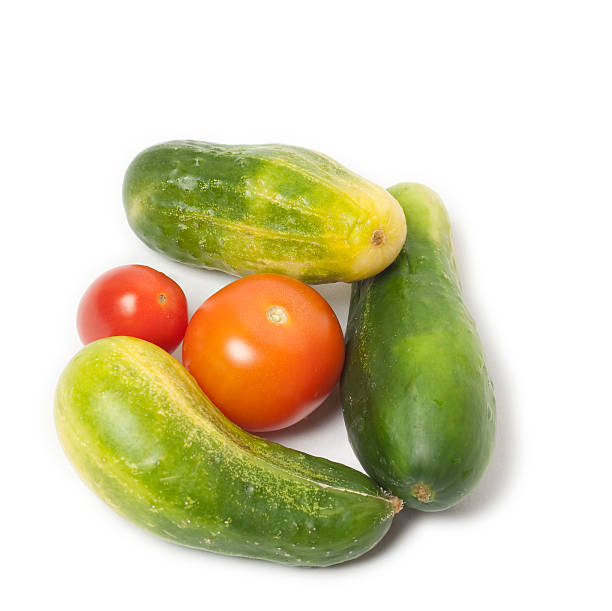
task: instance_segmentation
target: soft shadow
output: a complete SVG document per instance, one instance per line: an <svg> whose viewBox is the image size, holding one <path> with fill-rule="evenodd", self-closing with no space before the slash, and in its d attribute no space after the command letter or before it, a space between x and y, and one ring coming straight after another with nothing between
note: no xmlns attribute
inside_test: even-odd
<svg viewBox="0 0 612 611"><path fill-rule="evenodd" d="M339 282L338 283L318 285L313 287L322 295L334 310L344 331L347 321L351 292L351 284Z"/></svg>
<svg viewBox="0 0 612 611"><path fill-rule="evenodd" d="M493 354L487 354L487 363L490 375L494 383L497 409L496 440L490 463L482 479L473 491L459 504L442 513L446 515L457 517L467 517L484 508L489 508L502 499L504 493L507 489L514 470L513 456L516 445L516 439L511 412L512 403L509 385L505 381L502 370Z"/></svg>
<svg viewBox="0 0 612 611"><path fill-rule="evenodd" d="M236 556L183 546L161 538L152 537L159 546L168 546L168 551L176 553L193 554L195 559L200 554L215 555L215 563L225 563L229 571L234 563L239 563L252 570L255 568L254 561L259 569L289 571L348 570L362 564L376 561L394 546L399 544L406 535L406 531L410 530L415 522L420 520L424 516L420 512L412 510L402 510L394 519L388 532L375 546L363 555L351 560L328 566L314 566L284 565L280 563L259 558L254 558L243 556ZM150 533L145 533L134 524L129 524L146 536L150 536Z"/></svg>
<svg viewBox="0 0 612 611"><path fill-rule="evenodd" d="M350 569L358 565L376 561L382 555L388 553L389 549L396 545L406 537L406 532L423 516L420 512L408 509L404 509L395 516L389 530L380 542L363 555L353 560L323 568L337 570Z"/></svg>
<svg viewBox="0 0 612 611"><path fill-rule="evenodd" d="M337 384L324 402L307 417L290 427L276 431L257 433L260 436L272 441L285 445L289 443L294 439L302 437L315 429L323 429L337 414L341 407L339 386Z"/></svg>
<svg viewBox="0 0 612 611"><path fill-rule="evenodd" d="M447 516L458 517L468 517L486 507L490 507L501 499L513 475L515 462L513 458L516 448L516 435L513 408L512 385L507 376L509 369L505 364L495 341L495 335L488 323L491 319L478 309L478 298L470 289L472 282L463 282L463 297L476 322L479 334L484 347L488 372L493 382L496 401L496 438L494 450L488 467L482 479L476 487L462 502L446 511L440 513ZM461 229L455 226L453 230L453 241L460 278L471 279L474 275L470 273L469 258L463 246L464 242Z"/></svg>

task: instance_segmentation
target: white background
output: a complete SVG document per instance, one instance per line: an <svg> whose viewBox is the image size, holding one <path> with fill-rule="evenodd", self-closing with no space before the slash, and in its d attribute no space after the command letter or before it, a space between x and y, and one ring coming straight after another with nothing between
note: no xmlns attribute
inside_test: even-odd
<svg viewBox="0 0 612 611"><path fill-rule="evenodd" d="M611 372L610 233L612 195L611 44L609 2L286 2L57 2L13 2L0 18L2 70L1 144L3 391L2 424L2 609L339 609L389 607L403 609L610 609ZM364 558L330 569L298 569L184 549L156 539L113 513L76 476L56 439L52 416L53 388L64 365L79 348L74 316L80 295L97 275L118 264L144 263L163 271L183 285L192 310L231 278L221 273L191 270L150 251L129 231L120 199L123 172L134 155L151 144L182 137L226 143L282 142L318 149L385 187L404 180L420 181L440 192L450 213L466 299L479 325L499 403L497 445L488 473L468 501L442 514L401 513L384 541ZM346 439L338 401L329 401L306 422L273 437L283 443L359 467ZM349 286L320 286L345 325Z"/></svg>

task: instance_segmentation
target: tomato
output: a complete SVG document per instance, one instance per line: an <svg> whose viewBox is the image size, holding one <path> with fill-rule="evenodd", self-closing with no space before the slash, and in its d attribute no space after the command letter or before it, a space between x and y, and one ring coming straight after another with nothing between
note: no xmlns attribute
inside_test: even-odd
<svg viewBox="0 0 612 611"><path fill-rule="evenodd" d="M183 343L183 362L215 405L230 419L248 431L270 431L290 426L306 416L322 403L332 390L340 375L344 359L344 341L341 327L331 307L319 293L302 282L276 274L259 274L240 279L228 285L210 297L194 314L188 326Z"/></svg>
<svg viewBox="0 0 612 611"><path fill-rule="evenodd" d="M171 352L178 346L182 339L188 322L187 304L185 296L178 284L164 274L149 267L141 265L126 265L109 270L94 281L84 294L79 305L77 317L77 328L82 341L86 344L103 337L122 335L131 336L147 340Z"/></svg>

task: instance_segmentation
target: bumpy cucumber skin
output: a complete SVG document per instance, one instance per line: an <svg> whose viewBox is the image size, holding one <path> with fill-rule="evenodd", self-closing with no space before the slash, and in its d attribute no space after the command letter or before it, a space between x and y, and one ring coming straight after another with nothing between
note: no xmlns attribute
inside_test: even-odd
<svg viewBox="0 0 612 611"><path fill-rule="evenodd" d="M253 557L297 566L325 566L357 558L375 545L387 531L400 501L386 494L365 475L346 466L298 452L248 434L227 420L201 391L186 369L165 351L145 341L126 337L113 337L92 342L74 357L60 377L55 400L56 427L65 452L86 483L109 505L135 523L174 543L231 555Z"/></svg>
<svg viewBox="0 0 612 611"><path fill-rule="evenodd" d="M222 270L238 276L266 272L280 273L311 283L358 280L378 273L395 259L405 239L405 220L400 206L385 190L351 172L327 156L306 149L278 144L231 146L191 141L172 141L149 148L135 158L126 172L123 191L125 209L130 226L147 245L175 260L195 266Z"/></svg>
<svg viewBox="0 0 612 611"><path fill-rule="evenodd" d="M366 472L384 487L403 499L406 505L424 511L443 510L459 502L476 484L487 466L494 443L495 425L495 403L492 384L487 373L482 346L473 320L463 302L453 255L449 221L444 207L438 195L426 187L413 183L403 183L388 189L404 208L408 225L406 243L396 261L379 276L354 284L349 313L346 360L341 382L344 416L351 444Z"/></svg>

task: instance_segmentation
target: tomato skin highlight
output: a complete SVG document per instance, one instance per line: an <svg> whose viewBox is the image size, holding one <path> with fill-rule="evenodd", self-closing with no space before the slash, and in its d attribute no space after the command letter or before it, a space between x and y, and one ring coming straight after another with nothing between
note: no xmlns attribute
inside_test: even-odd
<svg viewBox="0 0 612 611"><path fill-rule="evenodd" d="M292 425L305 417L323 402L338 381L344 361L344 338L338 319L330 306L320 294L302 282L276 274L257 274L234 281L213 295L200 306L189 323L183 343L183 363L213 402L227 417L246 430L259 432L277 430Z"/></svg>
<svg viewBox="0 0 612 611"><path fill-rule="evenodd" d="M143 265L127 265L111 269L100 276L91 284L81 299L77 314L77 330L84 345L103 337L118 336L131 336L149 341L170 352L177 348L183 338L188 321L187 302L184 294L179 285L163 273Z"/></svg>

